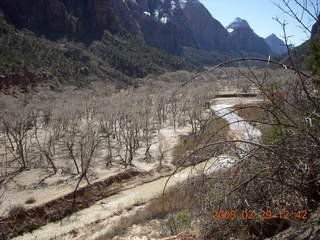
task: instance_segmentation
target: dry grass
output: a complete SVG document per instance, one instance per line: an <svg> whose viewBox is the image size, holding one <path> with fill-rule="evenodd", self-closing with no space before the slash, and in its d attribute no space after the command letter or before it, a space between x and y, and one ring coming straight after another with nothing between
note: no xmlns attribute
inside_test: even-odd
<svg viewBox="0 0 320 240"><path fill-rule="evenodd" d="M201 146L211 143L226 140L228 137L229 129L228 122L222 118L217 118L216 116L217 120L212 121L208 121L207 125L196 135L182 136L180 138L180 143L174 148L173 152L174 160L174 164L179 165L183 161L185 156L189 156L187 155ZM208 147L197 152L193 157L192 161L189 161L186 165L198 163L208 159L215 155L220 155L227 150L220 147L222 146L214 146L212 147Z"/></svg>
<svg viewBox="0 0 320 240"><path fill-rule="evenodd" d="M188 186L187 183L184 183L183 186L175 187L168 189L165 194L162 195L158 198L152 201L146 206L146 210L152 217L152 219L165 217L167 214L175 212L181 211L192 208L192 204L193 205L195 201L195 197L196 197L193 192L188 190Z"/></svg>
<svg viewBox="0 0 320 240"><path fill-rule="evenodd" d="M109 240L116 236L120 236L125 234L132 225L139 224L144 224L151 220L158 219L162 219L166 226L168 230L172 227L172 225L176 226L180 229L189 224L189 220L187 215L187 211L192 208L192 207L195 202L196 195L190 190L187 183L186 183L181 186L168 189L164 195L161 195L157 198L151 201L144 207L139 210L134 214L126 217L124 215L114 227L105 234L95 239L96 240ZM134 204L133 206L126 210L132 210L138 204ZM144 205L139 202L138 206Z"/></svg>
<svg viewBox="0 0 320 240"><path fill-rule="evenodd" d="M250 123L260 130L260 131L265 132L268 127L267 125L259 123L258 122L267 122L269 121L271 116L269 112L265 111L262 107L261 109L259 104L238 104L233 107L236 111L235 113L242 118L249 121ZM254 122L254 121L258 121L256 122L258 123Z"/></svg>
<svg viewBox="0 0 320 240"><path fill-rule="evenodd" d="M260 109L260 105L256 104L238 104L233 107L234 109L238 109L236 112L239 116L245 119L252 120L259 120L264 121L262 120L267 120L269 116L268 113L261 108Z"/></svg>

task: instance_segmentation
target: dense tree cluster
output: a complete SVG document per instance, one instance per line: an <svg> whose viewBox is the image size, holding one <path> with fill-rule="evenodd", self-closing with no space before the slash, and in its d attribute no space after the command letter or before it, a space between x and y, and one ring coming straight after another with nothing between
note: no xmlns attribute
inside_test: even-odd
<svg viewBox="0 0 320 240"><path fill-rule="evenodd" d="M157 161L158 156L151 156L150 147L158 141L157 135L162 128L172 125L175 129L190 123L193 133L198 132L203 124L204 112L208 99L214 94L213 83L204 83L200 85L195 84L188 86L188 91L184 88L173 94L180 84L175 78L183 76L191 78L192 74L185 72L176 73L163 75L161 79L170 79L170 82L158 81L154 83L154 79L145 79L146 83L140 88L130 88L116 93L114 88L97 83L93 84L89 90L76 90L72 88L59 93L40 93L32 97L28 94L22 99L3 97L1 101L2 110L0 115L1 143L1 179L8 179L22 171L32 168L43 168L48 170L48 177L56 174L59 169L70 174L78 175L89 182L87 175L88 171L104 158L106 168L116 165L125 167L134 166L133 161L139 148L144 150L144 161Z"/></svg>

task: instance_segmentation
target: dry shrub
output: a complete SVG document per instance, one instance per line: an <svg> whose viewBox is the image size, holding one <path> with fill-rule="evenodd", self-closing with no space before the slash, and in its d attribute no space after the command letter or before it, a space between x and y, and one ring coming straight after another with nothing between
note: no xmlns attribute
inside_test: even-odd
<svg viewBox="0 0 320 240"><path fill-rule="evenodd" d="M270 119L272 119L272 114L269 112L267 110L262 104L239 104L232 107L237 111L235 113L242 118L246 120L257 128L261 131L264 132L268 129L268 125L266 124L261 124L270 122Z"/></svg>
<svg viewBox="0 0 320 240"><path fill-rule="evenodd" d="M271 212L273 217L279 216L281 212L285 210L293 213L306 208L304 200L294 193L291 189L274 182L274 172L266 169L266 163L257 160L259 154L256 151L256 156L246 158L248 159L227 170L217 172L209 176L205 176L197 180L198 203L193 207L193 214L199 217L203 239L217 238L218 239L228 239L232 237L243 239L247 239L247 228L253 220L244 218L242 214L246 211L252 211L254 218L266 217L263 214L267 211ZM226 216L217 218L217 212L221 211L228 212L234 211L237 217L236 219ZM294 218L291 216L290 221Z"/></svg>
<svg viewBox="0 0 320 240"><path fill-rule="evenodd" d="M12 207L9 211L8 215L11 216L16 216L21 214L25 212L26 210L24 206L20 205L16 205Z"/></svg>
<svg viewBox="0 0 320 240"><path fill-rule="evenodd" d="M177 212L189 209L191 209L196 201L196 197L195 193L191 189L189 183L184 183L177 187L173 187L169 189L162 195L150 202L146 207L145 211L149 213L152 219L157 218L162 218L168 215L168 214Z"/></svg>
<svg viewBox="0 0 320 240"><path fill-rule="evenodd" d="M191 220L190 216L187 211L182 211L167 217L167 218L164 222L165 229L163 230L170 233L170 235L175 235L179 233L190 229L191 225Z"/></svg>
<svg viewBox="0 0 320 240"><path fill-rule="evenodd" d="M104 240L111 239L116 236L123 235L132 225L139 224L143 224L151 220L158 219L165 223L164 224L163 229L158 231L162 231L166 233L178 232L184 229L190 225L191 219L188 213L189 209L192 209L193 204L196 202L194 192L190 190L190 183L184 183L179 187L175 187L168 189L164 195L161 195L157 198L148 203L146 206L140 209L133 215L126 217L122 216L118 223L114 226L107 233L100 237L95 240ZM141 200L132 206L127 208L126 210L133 210L134 206L139 208L142 204Z"/></svg>
<svg viewBox="0 0 320 240"><path fill-rule="evenodd" d="M109 240L116 236L120 236L124 234L128 229L128 228L134 224L133 220L135 219L128 217L122 217L116 224L115 226L111 226L113 227L106 233L96 238L95 240Z"/></svg>
<svg viewBox="0 0 320 240"><path fill-rule="evenodd" d="M36 202L35 198L33 197L29 197L25 202L25 204L32 204Z"/></svg>
<svg viewBox="0 0 320 240"><path fill-rule="evenodd" d="M267 111L262 108L264 108L263 105L257 104L239 104L232 107L236 110L236 114L245 119L249 121L251 120L262 121L268 121L270 118L270 113Z"/></svg>
<svg viewBox="0 0 320 240"><path fill-rule="evenodd" d="M83 193L83 195L81 195L81 199L84 201L93 201L96 196L95 197L96 193L89 188L90 189L85 189Z"/></svg>

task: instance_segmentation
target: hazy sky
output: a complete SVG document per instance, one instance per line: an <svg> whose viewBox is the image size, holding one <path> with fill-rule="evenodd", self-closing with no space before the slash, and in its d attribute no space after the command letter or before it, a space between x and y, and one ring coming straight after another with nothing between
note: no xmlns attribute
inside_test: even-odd
<svg viewBox="0 0 320 240"><path fill-rule="evenodd" d="M280 39L283 35L282 27L272 18L278 17L282 20L286 20L288 23L287 31L292 37L290 38L291 42L297 46L306 40L308 36L302 29L298 27L298 23L294 20L283 13L278 7L273 4L271 0L200 0L206 7L210 11L214 18L221 22L225 26L229 25L237 16L246 20L247 20L253 30L260 36L265 38L272 33L275 33ZM306 19L306 23L310 25L313 23L310 19ZM280 3L280 0L274 0L274 2Z"/></svg>

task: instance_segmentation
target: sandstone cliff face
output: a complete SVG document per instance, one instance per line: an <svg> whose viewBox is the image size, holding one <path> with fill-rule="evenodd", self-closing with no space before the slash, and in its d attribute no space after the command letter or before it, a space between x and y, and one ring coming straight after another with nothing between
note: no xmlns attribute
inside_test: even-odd
<svg viewBox="0 0 320 240"><path fill-rule="evenodd" d="M6 18L9 23L13 23L18 28L27 28L40 35L45 34L48 38L57 39L64 37L74 38L83 40L93 39L100 36L105 28L114 31L120 30L120 25L110 5L110 1L98 0L52 0L48 1L44 0L2 0L0 3L0 7L2 7Z"/></svg>
<svg viewBox="0 0 320 240"><path fill-rule="evenodd" d="M160 48L172 53L179 55L183 46L197 47L197 45L193 38L192 33L188 27L183 23L179 23L180 21L177 16L172 17L171 20L166 23L160 23L155 19L151 17L147 16L142 16L139 20L146 44Z"/></svg>
<svg viewBox="0 0 320 240"><path fill-rule="evenodd" d="M194 1L189 1L186 5L182 10L187 20L187 23L191 30L194 38L201 49L208 50L220 50L224 51L232 48L229 35L225 28L223 27L221 23L214 19L206 8L197 0L192 0Z"/></svg>
<svg viewBox="0 0 320 240"><path fill-rule="evenodd" d="M140 15L136 17L138 18L144 35L144 38L149 45L159 47L173 53L178 54L180 53L182 47L188 47L199 48L205 50L226 50L230 47L228 44L228 33L220 23L212 17L208 10L197 0L189 0L185 1L177 0L142 0L138 3L141 8Z"/></svg>
<svg viewBox="0 0 320 240"><path fill-rule="evenodd" d="M27 28L35 32L45 34L56 36L60 36L65 34L68 30L69 25L68 16L64 4L58 0L47 1L41 0L20 1L18 0L4 0L0 2L0 7L2 7L4 11L6 18L8 22L12 23L19 28Z"/></svg>
<svg viewBox="0 0 320 240"><path fill-rule="evenodd" d="M160 48L180 56L182 46L197 47L193 37L191 30L187 24L187 20L182 11L178 0L173 1L169 0L141 0L137 1L139 8L135 12L135 17L139 22L144 39L147 44L153 46Z"/></svg>
<svg viewBox="0 0 320 240"><path fill-rule="evenodd" d="M149 45L180 55L183 47L188 47L211 51L234 52L248 51L268 55L270 51L264 40L255 35L251 28L238 29L230 35L220 23L212 17L208 10L197 0L1 0L0 5L8 22L13 24L18 28L27 28L39 35L44 35L51 39L67 38L76 41L90 42L101 39L105 30L115 33L125 29Z"/></svg>
<svg viewBox="0 0 320 240"><path fill-rule="evenodd" d="M171 52L178 52L175 50L184 45L195 46L189 30L186 26L177 24L172 21L168 24L161 23L159 18L155 18L145 14L145 12L154 12L160 6L158 1L147 0L133 1L112 0L108 1L102 0L52 0L48 1L44 0L1 0L0 7L4 9L6 20L21 29L26 27L39 35L43 34L52 39L57 39L67 37L72 40L85 41L95 40L101 38L104 30L108 30L112 32L118 32L125 29L151 45L164 49Z"/></svg>

